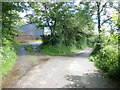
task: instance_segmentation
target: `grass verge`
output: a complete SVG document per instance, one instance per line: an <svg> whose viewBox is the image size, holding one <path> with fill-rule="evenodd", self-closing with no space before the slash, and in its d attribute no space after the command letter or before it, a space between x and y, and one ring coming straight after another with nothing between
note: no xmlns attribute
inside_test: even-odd
<svg viewBox="0 0 120 90"><path fill-rule="evenodd" d="M78 51L81 51L77 49L76 46L72 46L70 47L63 45L54 45L56 46L49 45L45 45L43 44L39 46L39 52L44 55L49 55L53 56L60 55L64 55L74 53Z"/></svg>
<svg viewBox="0 0 120 90"><path fill-rule="evenodd" d="M17 42L14 41L11 43L12 42L8 42L12 44L10 46L6 46L0 47L0 78L1 78L8 73L8 71L12 68L14 64L18 53L19 45Z"/></svg>

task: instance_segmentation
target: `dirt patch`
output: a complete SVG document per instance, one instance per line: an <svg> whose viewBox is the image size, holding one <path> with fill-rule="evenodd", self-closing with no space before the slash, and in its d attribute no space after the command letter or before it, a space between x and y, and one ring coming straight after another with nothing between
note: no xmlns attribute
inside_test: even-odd
<svg viewBox="0 0 120 90"><path fill-rule="evenodd" d="M17 67L15 66L19 64L15 64L15 65L13 69L11 70L8 75L7 75L3 78L3 82L2 87L5 88L9 88L13 86L14 86L14 85L18 79L20 79L30 71L36 66L38 65L42 67L42 63L43 64L49 60L51 58L47 57L43 57L45 58L37 59L39 60L35 63L30 65L30 67L26 67L26 68L23 72L21 69L22 67L22 65L20 69L19 67L17 70L14 70L15 67ZM21 61L21 63L22 63L22 62Z"/></svg>
<svg viewBox="0 0 120 90"><path fill-rule="evenodd" d="M43 67L41 66L50 59L52 58L49 57L44 57L40 59L38 59L37 63L32 65L26 72L23 76L33 69L35 68L33 67L37 67L35 66L39 65L39 67Z"/></svg>
<svg viewBox="0 0 120 90"><path fill-rule="evenodd" d="M45 57L40 59L39 58L39 62L45 62L49 60L51 58L49 57Z"/></svg>
<svg viewBox="0 0 120 90"><path fill-rule="evenodd" d="M17 80L20 75L20 71L18 70L11 70L7 75L3 77L2 89L3 88L9 88L13 85L15 80Z"/></svg>
<svg viewBox="0 0 120 90"><path fill-rule="evenodd" d="M20 72L19 70L15 70L11 72L11 75L16 76L17 76L21 73Z"/></svg>

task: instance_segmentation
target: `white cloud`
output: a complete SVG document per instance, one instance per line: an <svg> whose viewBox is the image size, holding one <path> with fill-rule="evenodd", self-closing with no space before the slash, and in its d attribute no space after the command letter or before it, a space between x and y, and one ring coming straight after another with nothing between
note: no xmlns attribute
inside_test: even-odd
<svg viewBox="0 0 120 90"><path fill-rule="evenodd" d="M78 6L81 0L76 0L74 4Z"/></svg>
<svg viewBox="0 0 120 90"><path fill-rule="evenodd" d="M26 14L25 12L19 12L20 17L24 17Z"/></svg>

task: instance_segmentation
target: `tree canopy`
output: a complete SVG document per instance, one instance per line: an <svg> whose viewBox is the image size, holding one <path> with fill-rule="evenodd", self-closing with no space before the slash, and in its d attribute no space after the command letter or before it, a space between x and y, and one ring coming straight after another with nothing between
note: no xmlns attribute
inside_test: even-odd
<svg viewBox="0 0 120 90"><path fill-rule="evenodd" d="M83 43L83 42L87 43L88 42L93 42L88 39L88 37L94 35L94 24L92 20L90 15L83 9L83 10L77 7L72 3L58 2L56 2L52 3L48 2L46 3L38 3L34 5L32 3L31 5L35 12L34 22L32 23L36 23L38 27L49 27L51 31L51 35L44 36L42 37L43 41L43 44L48 44L53 45L60 44L64 44L68 46L75 45L79 44L77 43ZM80 46L81 48L80 44L78 46L78 47Z"/></svg>

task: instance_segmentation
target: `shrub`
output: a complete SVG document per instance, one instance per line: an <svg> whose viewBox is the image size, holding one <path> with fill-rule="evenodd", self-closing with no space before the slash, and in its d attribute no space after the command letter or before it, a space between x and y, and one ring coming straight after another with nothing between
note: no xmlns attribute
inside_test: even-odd
<svg viewBox="0 0 120 90"><path fill-rule="evenodd" d="M95 61L97 66L105 72L106 72L107 75L111 77L115 77L119 75L120 73L119 72L118 59L119 61L118 56L118 51L117 47L110 45L105 46L103 49L100 50L99 54L95 55L94 58L95 59L97 59Z"/></svg>
<svg viewBox="0 0 120 90"><path fill-rule="evenodd" d="M95 47L93 52L91 56L90 55L90 60L95 62L96 66L98 66L101 70L105 72L105 74L106 74L110 77L117 79L119 79L118 77L120 74L119 58L117 57L119 56L118 49L118 38L116 37L119 37L115 34L114 34L109 37L107 37L103 36L100 40L100 44L97 44L101 47L96 47L98 46Z"/></svg>

